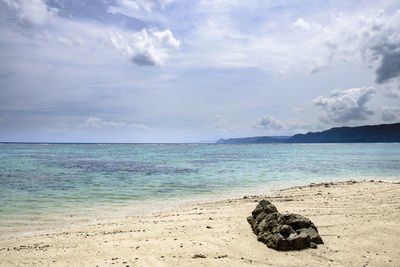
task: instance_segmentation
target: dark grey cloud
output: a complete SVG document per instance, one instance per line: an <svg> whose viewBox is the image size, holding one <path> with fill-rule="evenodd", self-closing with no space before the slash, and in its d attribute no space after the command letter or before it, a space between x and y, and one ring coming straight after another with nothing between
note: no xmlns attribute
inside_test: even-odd
<svg viewBox="0 0 400 267"><path fill-rule="evenodd" d="M377 48L381 55L381 62L379 67L377 68L376 73L377 77L376 78L376 82L380 84L385 83L392 79L400 76L400 44L399 42L399 46L394 45L387 47L387 46L383 48Z"/></svg>
<svg viewBox="0 0 400 267"><path fill-rule="evenodd" d="M398 10L391 16L384 16L383 12L379 12L375 17L363 19L366 27L362 33L362 45L364 53L373 61L378 61L378 66L376 70L376 83L383 84L388 82L397 77L400 77L400 10Z"/></svg>
<svg viewBox="0 0 400 267"><path fill-rule="evenodd" d="M140 53L133 55L131 59L133 63L134 63L141 66L153 66L157 65L157 64L153 58L149 53Z"/></svg>
<svg viewBox="0 0 400 267"><path fill-rule="evenodd" d="M351 88L353 89L341 90L336 90L332 91L329 97L324 97L320 96L314 99L313 104L324 109L326 113L326 117L321 117L321 121L326 122L336 122L343 123L351 121L360 121L368 119L372 115L374 114L374 111L370 110L366 105L371 99L376 92L373 88Z"/></svg>
<svg viewBox="0 0 400 267"><path fill-rule="evenodd" d="M350 17L346 18L339 16L335 24L321 25L317 24L316 29L323 29L315 39L321 38L320 42L327 53L325 57L318 58L310 73L316 73L330 66L335 59L339 58L345 61L350 62L356 59L360 56L369 64L376 66L375 72L376 76L375 79L377 84L383 84L388 82L397 77L400 77L400 10L393 9L393 14L389 9L385 11L381 9L373 13Z"/></svg>

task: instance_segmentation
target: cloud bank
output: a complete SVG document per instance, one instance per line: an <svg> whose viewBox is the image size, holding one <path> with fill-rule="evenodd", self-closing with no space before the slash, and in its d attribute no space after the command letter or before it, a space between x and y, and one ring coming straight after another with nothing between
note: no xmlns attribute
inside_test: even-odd
<svg viewBox="0 0 400 267"><path fill-rule="evenodd" d="M400 98L400 3L396 1L340 1L304 0L300 5L298 1L156 0L0 0L0 128L0 138L37 134L41 138L57 136L49 130L62 132L66 136L75 132L77 139L87 131L87 140L97 133L100 139L110 134L110 139L157 141L189 141L218 139L222 134L240 136L266 134L282 134L289 135L302 130L319 130L343 124L353 125L371 123L394 122L399 119L397 108ZM147 127L155 131L128 131L130 126L134 129ZM55 122L64 125L61 131ZM330 92L336 88L347 89Z"/></svg>
<svg viewBox="0 0 400 267"><path fill-rule="evenodd" d="M333 90L329 97L320 96L314 99L312 102L315 106L320 107L326 112L326 117L321 118L322 121L327 122L333 122L344 123L352 121L358 121L367 120L375 112L371 110L365 105L370 101L372 97L376 92L376 90L372 88L351 88L353 89L339 90Z"/></svg>

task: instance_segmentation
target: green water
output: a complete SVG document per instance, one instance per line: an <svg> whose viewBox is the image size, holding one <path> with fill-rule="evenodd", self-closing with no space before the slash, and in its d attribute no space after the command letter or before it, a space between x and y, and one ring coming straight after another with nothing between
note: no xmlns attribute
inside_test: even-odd
<svg viewBox="0 0 400 267"><path fill-rule="evenodd" d="M157 203L163 207L193 199L203 199L256 192L265 192L274 188L320 181L354 179L396 179L400 177L400 144L259 144L255 145L157 144L0 144L0 230L20 228L27 225L41 225L47 221L67 220L73 216L97 216L108 212L127 209L130 216L152 210L152 204Z"/></svg>

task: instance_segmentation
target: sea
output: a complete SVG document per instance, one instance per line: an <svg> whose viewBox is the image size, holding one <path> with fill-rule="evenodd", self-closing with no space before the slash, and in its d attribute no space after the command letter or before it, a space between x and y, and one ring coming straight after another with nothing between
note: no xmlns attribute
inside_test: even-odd
<svg viewBox="0 0 400 267"><path fill-rule="evenodd" d="M0 148L0 239L8 238L12 236L36 234L44 231L127 216L145 215L184 204L218 200L247 195L267 193L274 190L316 182L352 180L377 180L398 181L400 177L400 143L318 144L244 144L240 145L216 144L23 144L13 144L1 143Z"/></svg>

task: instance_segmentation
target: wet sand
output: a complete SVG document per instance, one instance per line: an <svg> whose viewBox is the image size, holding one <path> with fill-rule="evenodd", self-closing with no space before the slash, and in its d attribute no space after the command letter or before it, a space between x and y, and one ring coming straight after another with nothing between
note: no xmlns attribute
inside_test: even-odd
<svg viewBox="0 0 400 267"><path fill-rule="evenodd" d="M374 181L346 182L315 184L272 192L265 196L248 196L244 198L184 206L148 216L128 217L90 225L82 225L52 233L0 240L0 266L85 266L220 266L244 266L249 265L266 266L400 266L400 184ZM283 213L298 213L310 218L317 227L321 236L325 243L316 249L307 249L300 251L279 252L268 248L257 240L246 220L259 201L264 198L270 200Z"/></svg>

